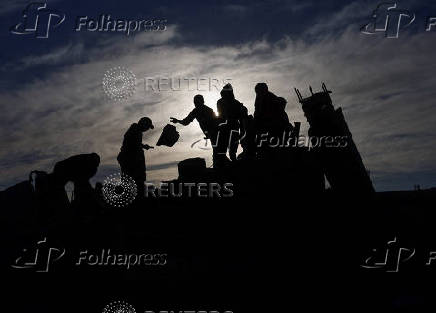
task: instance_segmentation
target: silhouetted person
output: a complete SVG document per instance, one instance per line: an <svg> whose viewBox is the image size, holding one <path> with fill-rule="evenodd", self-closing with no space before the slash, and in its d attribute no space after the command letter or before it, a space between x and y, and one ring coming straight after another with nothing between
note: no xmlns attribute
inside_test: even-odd
<svg viewBox="0 0 436 313"><path fill-rule="evenodd" d="M121 172L128 175L135 180L138 190L138 197L141 198L144 194L144 184L146 180L146 169L145 158L143 150L144 149L148 150L154 147L142 143L142 136L143 132L154 128L151 119L147 117L142 117L137 123L133 123L125 133L120 153L117 158L121 168Z"/></svg>
<svg viewBox="0 0 436 313"><path fill-rule="evenodd" d="M73 156L66 159L62 161L56 163L53 170L53 174L60 183L64 185L69 181L75 182L75 191L77 187L76 184L85 186L86 185L90 186L89 179L93 177L96 173L100 162L100 156L96 153L92 153L88 154L82 154Z"/></svg>
<svg viewBox="0 0 436 313"><path fill-rule="evenodd" d="M248 115L247 117L242 120L242 132L240 141L243 151L238 157L238 159L242 159L253 158L256 156L256 132L254 123L254 119L252 115Z"/></svg>
<svg viewBox="0 0 436 313"><path fill-rule="evenodd" d="M232 86L231 84L226 84L221 91L221 98L217 102L217 109L220 121L220 136L221 136L219 144L223 144L223 147L219 149L225 153L229 150L229 156L232 161L236 161L236 155L239 142L240 130L244 118L247 118L247 110L242 103L235 99Z"/></svg>
<svg viewBox="0 0 436 313"><path fill-rule="evenodd" d="M97 172L100 161L100 156L94 152L89 154L81 154L72 156L55 164L52 174L45 174L36 171L31 173L31 179L35 175L34 179L35 183L34 187L35 197L37 201L39 219L42 224L50 223L57 220L65 219L68 214L67 209L70 205L67 194L65 190L65 185L71 181L74 185L74 196L71 205L75 214L83 214L76 209L81 207L85 211L94 204L94 190L89 181Z"/></svg>
<svg viewBox="0 0 436 313"><path fill-rule="evenodd" d="M213 162L215 168L221 166L221 161L223 153L226 153L218 150L220 146L217 141L218 139L218 120L213 110L209 107L204 104L204 99L202 95L196 95L194 98L194 104L195 108L182 120L173 117L169 118L172 123L178 123L185 126L188 125L196 119L199 124L201 129L207 138L210 139L213 149Z"/></svg>
<svg viewBox="0 0 436 313"><path fill-rule="evenodd" d="M260 136L267 136L269 139L273 137L283 139L283 133L288 130L289 124L289 120L285 109L286 103L286 99L277 96L268 90L268 87L266 83L258 83L255 87L256 96L255 103L254 121L257 135Z"/></svg>
<svg viewBox="0 0 436 313"><path fill-rule="evenodd" d="M288 124L289 126L289 118L286 112L286 108L287 100L282 97L278 97L277 99L279 107L277 112L278 114L279 119L279 123L280 127L286 127Z"/></svg>
<svg viewBox="0 0 436 313"><path fill-rule="evenodd" d="M63 186L69 181L73 182L74 186L74 190L71 203L72 213L74 213L76 217L81 218L85 216L96 216L97 208L97 200L94 188L92 188L89 180L96 174L100 161L99 155L95 153L91 153L89 154L82 154L73 156L56 163L52 174L59 183Z"/></svg>

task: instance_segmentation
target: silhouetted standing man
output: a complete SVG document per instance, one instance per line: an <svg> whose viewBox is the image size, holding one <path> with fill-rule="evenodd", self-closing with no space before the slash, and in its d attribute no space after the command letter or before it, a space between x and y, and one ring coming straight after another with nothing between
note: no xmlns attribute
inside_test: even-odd
<svg viewBox="0 0 436 313"><path fill-rule="evenodd" d="M143 149L152 149L153 147L146 144L142 144L142 136L143 132L154 128L151 119L147 117L143 117L137 123L133 123L125 133L120 153L117 158L121 168L121 172L128 175L135 180L138 190L138 196L141 197L144 193L144 184L146 180L146 167Z"/></svg>
<svg viewBox="0 0 436 313"><path fill-rule="evenodd" d="M181 120L171 117L170 120L173 123L178 123L185 126L188 125L196 119L206 137L210 139L213 149L213 161L214 167L220 166L220 161L221 157L218 148L217 140L218 138L218 121L216 116L213 110L209 107L204 104L204 99L202 95L196 95L194 98L194 104L195 108L188 114L188 116Z"/></svg>
<svg viewBox="0 0 436 313"><path fill-rule="evenodd" d="M239 142L239 130L242 124L242 120L247 117L247 110L242 103L235 99L232 86L231 84L226 84L221 91L221 98L217 102L217 110L221 121L220 134L221 135L220 142L223 146L222 150L225 154L229 149L229 156L232 161L236 161L236 155Z"/></svg>
<svg viewBox="0 0 436 313"><path fill-rule="evenodd" d="M266 83L258 83L255 87L256 96L255 103L254 121L256 132L258 136L267 136L268 138L275 137L282 138L284 133L289 127L289 120L285 110L286 100L277 96L268 90L268 87Z"/></svg>

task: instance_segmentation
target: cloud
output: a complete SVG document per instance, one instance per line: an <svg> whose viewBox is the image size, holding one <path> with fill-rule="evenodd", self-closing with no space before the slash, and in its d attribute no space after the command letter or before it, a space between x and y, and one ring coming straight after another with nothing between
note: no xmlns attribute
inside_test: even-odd
<svg viewBox="0 0 436 313"><path fill-rule="evenodd" d="M341 34L343 29L348 27L351 24L360 19L366 20L371 18L371 11L368 11L368 1L361 1L357 2L352 2L346 5L339 10L335 12L327 14L322 15L320 19L316 21L313 25L306 30L304 34L306 36L315 35L332 34L336 33Z"/></svg>
<svg viewBox="0 0 436 313"><path fill-rule="evenodd" d="M244 14L249 8L249 7L242 5L234 4L224 5L223 9L229 13L242 14Z"/></svg>
<svg viewBox="0 0 436 313"><path fill-rule="evenodd" d="M182 119L193 108L192 99L196 93L203 93L208 105L214 108L220 92L216 88L201 92L190 90L153 92L144 90L144 78L150 77L231 79L237 97L253 114L254 108L254 85L261 81L268 82L271 91L288 100L287 111L291 121L303 121L303 131L307 130L305 119L293 91L293 87L301 88L303 95L308 93L308 84L319 90L322 81L333 91L332 98L336 107L342 107L355 141L367 167L372 171L377 189L405 188L419 182L402 180L401 185L392 184L387 178L416 173L436 171L435 159L436 109L434 105L435 65L432 61L435 47L432 33L405 34L398 39L387 39L382 36L366 36L360 33L356 24L349 24L336 33L325 33L318 31L330 26L321 22L306 31L317 36L317 41L284 37L277 41L271 42L264 39L233 45L196 45L183 43L183 35L175 26L162 33L144 33L128 39L118 36L106 36L90 47L71 44L50 54L22 59L21 63L29 67L39 64L55 64L74 59L74 50L80 56L86 52L86 61L68 63L24 86L18 85L14 90L4 91L0 97L5 112L0 116L2 141L9 144L0 148L2 186L25 179L29 171L35 169L50 170L55 162L75 154L96 152L101 155L102 164L99 174L118 168L116 158L125 130L142 116L150 116L157 128L144 135L144 142L154 145L171 115ZM155 181L177 178L177 162L189 157L205 157L211 165L211 152L190 145L204 136L195 121L187 127L177 126L181 136L180 140L173 148L161 147L146 152L149 179ZM121 65L133 70L137 78L135 95L124 102L113 102L104 97L101 86L101 79L106 70ZM339 16L361 7L356 3L339 12Z"/></svg>
<svg viewBox="0 0 436 313"><path fill-rule="evenodd" d="M27 56L21 59L17 62L11 62L7 63L2 66L2 71L8 71L12 70L17 71L21 71L37 66L41 65L48 66L58 65L66 62L73 63L83 54L84 45L81 43L71 44L61 47L50 53L44 54L38 56L32 55Z"/></svg>

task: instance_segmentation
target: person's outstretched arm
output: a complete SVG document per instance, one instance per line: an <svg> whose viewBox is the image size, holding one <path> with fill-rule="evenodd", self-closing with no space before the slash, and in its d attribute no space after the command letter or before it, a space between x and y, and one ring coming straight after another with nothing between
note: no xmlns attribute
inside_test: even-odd
<svg viewBox="0 0 436 313"><path fill-rule="evenodd" d="M175 124L178 123L185 126L189 125L195 118L195 109L189 113L188 116L181 120L177 119L173 117L170 117L170 122L175 123Z"/></svg>

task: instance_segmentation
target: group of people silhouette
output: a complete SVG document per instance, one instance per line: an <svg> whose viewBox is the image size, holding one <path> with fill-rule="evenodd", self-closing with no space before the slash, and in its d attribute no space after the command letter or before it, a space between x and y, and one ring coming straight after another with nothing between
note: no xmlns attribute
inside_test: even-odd
<svg viewBox="0 0 436 313"><path fill-rule="evenodd" d="M220 93L221 97L217 102L217 116L212 108L206 105L203 96L199 94L195 96L193 100L195 107L184 119L170 118L170 122L187 126L196 119L206 138L210 140L213 148L213 168L221 168L238 159L253 158L268 150L268 140L262 143L258 140L260 133L269 137L282 138L284 133L292 129L285 109L287 101L269 91L266 83L258 83L255 87L255 110L253 115L249 115L246 107L236 99L231 84L225 84ZM133 178L139 187L144 185L146 177L145 159L143 149L148 150L154 147L142 143L142 133L154 128L152 121L149 117L143 117L136 123L132 124L125 134L121 149L117 159L121 168L121 172ZM240 143L244 151L237 157L237 152Z"/></svg>

